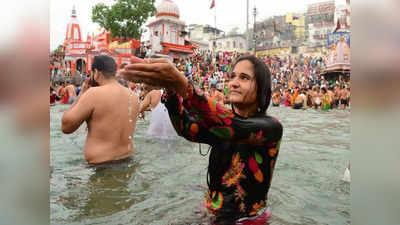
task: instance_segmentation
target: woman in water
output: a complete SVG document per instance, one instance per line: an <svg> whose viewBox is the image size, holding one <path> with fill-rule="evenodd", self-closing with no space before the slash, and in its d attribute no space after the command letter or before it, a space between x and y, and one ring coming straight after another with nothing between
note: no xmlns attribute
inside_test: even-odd
<svg viewBox="0 0 400 225"><path fill-rule="evenodd" d="M331 103L329 95L327 92L326 88L324 86L322 89L321 87L322 100L321 105L321 109L327 111L329 111L330 101Z"/></svg>
<svg viewBox="0 0 400 225"><path fill-rule="evenodd" d="M208 210L213 216L215 224L266 224L271 213L267 208L267 196L279 150L283 131L281 123L277 119L265 114L271 99L271 80L269 70L264 63L253 56L246 56L238 59L233 66L229 77L228 90L229 100L232 105L232 110L206 96L203 91L196 89L167 59L156 59L144 60L133 58L133 64L126 66L124 76L131 81L147 83L151 85L164 87L169 91L162 97L168 110L173 125L179 135L190 141L209 144L212 148L209 159L208 174L207 178L208 188L205 198L205 202Z"/></svg>

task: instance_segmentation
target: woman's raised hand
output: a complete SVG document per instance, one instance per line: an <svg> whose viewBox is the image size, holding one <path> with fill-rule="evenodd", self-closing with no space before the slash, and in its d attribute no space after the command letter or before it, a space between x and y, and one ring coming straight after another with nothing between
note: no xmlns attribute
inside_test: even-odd
<svg viewBox="0 0 400 225"><path fill-rule="evenodd" d="M127 65L121 73L126 79L132 81L136 83L145 83L153 86L160 87L164 87L170 90L175 91L179 94L183 96L186 94L186 90L188 81L185 77L168 59L162 58L141 59L136 57L132 57L131 62L132 64Z"/></svg>

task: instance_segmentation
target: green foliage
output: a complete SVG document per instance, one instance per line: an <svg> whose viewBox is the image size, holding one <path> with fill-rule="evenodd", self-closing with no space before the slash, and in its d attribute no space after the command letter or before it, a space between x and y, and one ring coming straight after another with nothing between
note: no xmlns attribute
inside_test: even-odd
<svg viewBox="0 0 400 225"><path fill-rule="evenodd" d="M95 5L92 9L92 21L96 23L110 31L111 31L112 37L132 38L139 39L142 32L140 28L146 21L150 17L155 15L156 11L154 4L155 0L114 0L117 2L110 7L102 3Z"/></svg>
<svg viewBox="0 0 400 225"><path fill-rule="evenodd" d="M235 27L231 29L228 33L228 35L234 35L239 34L239 28L237 27Z"/></svg>
<svg viewBox="0 0 400 225"><path fill-rule="evenodd" d="M62 45L60 45L53 51L56 52L62 52Z"/></svg>

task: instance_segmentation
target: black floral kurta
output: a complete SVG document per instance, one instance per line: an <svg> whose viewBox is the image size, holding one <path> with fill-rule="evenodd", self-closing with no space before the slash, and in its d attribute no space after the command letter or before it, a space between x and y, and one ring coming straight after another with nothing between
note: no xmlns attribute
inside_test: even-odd
<svg viewBox="0 0 400 225"><path fill-rule="evenodd" d="M278 154L283 131L282 125L277 119L270 116L266 116L243 118L213 99L204 95L201 90L195 89L193 85L189 85L188 96L186 100L174 93L168 93L162 97L168 110L173 125L179 135L190 141L209 144L219 151L230 150L233 154L230 165L218 182L218 186L208 190L206 194L206 204L209 211L218 218L229 218L233 220L244 217L253 216L266 205L266 196L270 186L274 168ZM210 157L210 166L215 169L218 162Z"/></svg>

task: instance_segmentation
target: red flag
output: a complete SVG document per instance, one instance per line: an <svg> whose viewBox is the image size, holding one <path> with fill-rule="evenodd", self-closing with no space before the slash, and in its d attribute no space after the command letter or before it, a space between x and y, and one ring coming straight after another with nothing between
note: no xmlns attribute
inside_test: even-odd
<svg viewBox="0 0 400 225"><path fill-rule="evenodd" d="M211 10L214 6L215 8L215 0L213 0L211 5L210 8Z"/></svg>

